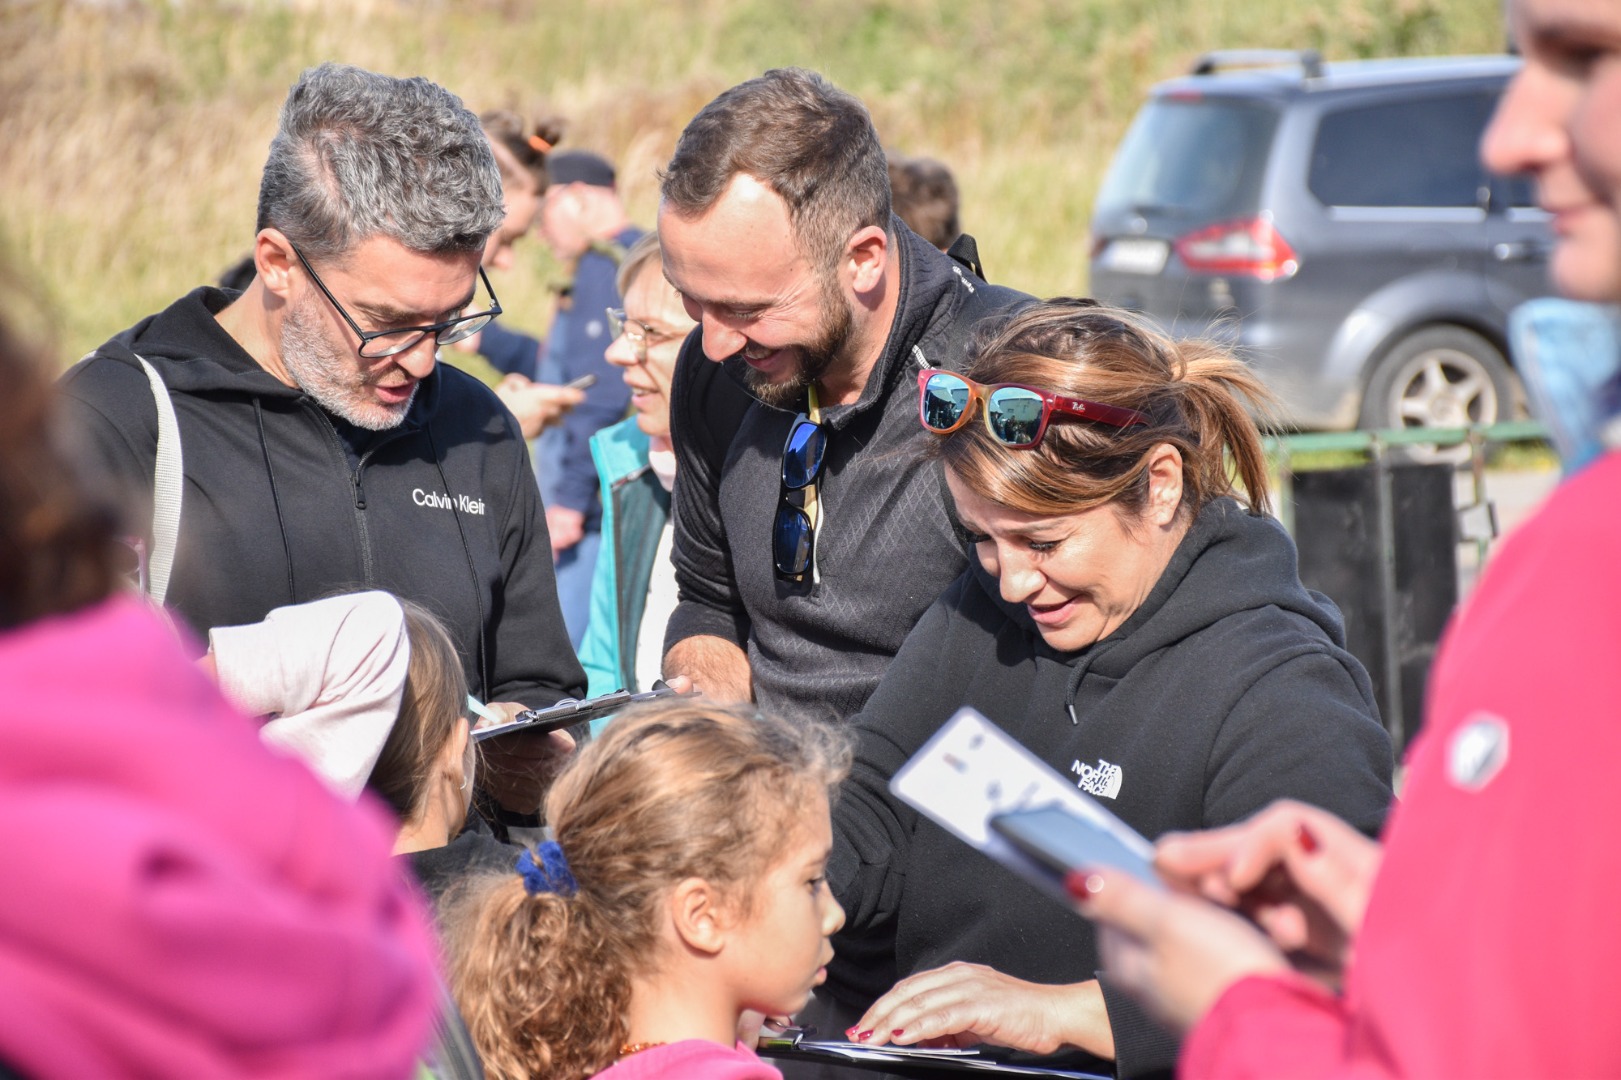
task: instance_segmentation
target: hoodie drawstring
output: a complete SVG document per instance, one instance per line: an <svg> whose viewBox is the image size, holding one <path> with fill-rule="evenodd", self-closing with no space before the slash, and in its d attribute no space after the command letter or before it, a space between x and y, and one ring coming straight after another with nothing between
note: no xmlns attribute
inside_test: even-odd
<svg viewBox="0 0 1621 1080"><path fill-rule="evenodd" d="M1065 704L1072 725L1077 726L1079 722L1074 703L1081 683L1098 657L1112 646L1100 648L1095 647L1087 651L1080 659L1072 670L1067 685Z"/></svg>
<svg viewBox="0 0 1621 1080"><path fill-rule="evenodd" d="M478 637L478 667L483 684L478 695L480 701L486 701L493 688L493 674L489 667L486 639L485 618L482 603L482 591L476 568L465 532L461 513L453 510L451 515L455 523L472 583L477 615ZM452 489L443 468L443 463L432 434L431 421L425 421L424 430L429 442L430 452L445 492L449 493Z"/></svg>
<svg viewBox="0 0 1621 1080"><path fill-rule="evenodd" d="M298 603L292 554L285 521L279 501L279 494L270 455L264 426L260 399L256 396L253 401L258 433L264 462L270 485L273 505L275 510L283 548L286 567L289 603L294 604Z"/></svg>

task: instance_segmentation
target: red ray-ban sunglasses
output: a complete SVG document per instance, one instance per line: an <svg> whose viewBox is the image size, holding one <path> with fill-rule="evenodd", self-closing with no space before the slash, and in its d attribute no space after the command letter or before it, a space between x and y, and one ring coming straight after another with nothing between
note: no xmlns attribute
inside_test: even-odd
<svg viewBox="0 0 1621 1080"><path fill-rule="evenodd" d="M1036 387L1011 383L981 384L956 373L938 368L919 371L919 407L922 426L934 433L947 436L967 424L976 401L980 404L988 430L997 440L1012 449L1029 449L1039 445L1054 412L1121 428L1150 424L1147 417L1136 410L1069 397Z"/></svg>

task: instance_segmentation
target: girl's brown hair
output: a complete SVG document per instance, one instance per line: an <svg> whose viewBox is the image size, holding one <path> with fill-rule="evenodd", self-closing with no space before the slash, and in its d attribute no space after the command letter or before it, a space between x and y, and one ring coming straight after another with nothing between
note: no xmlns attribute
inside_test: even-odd
<svg viewBox="0 0 1621 1080"><path fill-rule="evenodd" d="M969 377L981 383L1020 383L1087 400L1137 410L1151 422L1125 429L1055 415L1037 448L1012 450L991 436L979 414L955 433L935 440L931 450L967 487L988 500L1028 514L1063 514L1113 503L1131 518L1140 515L1147 501L1149 453L1159 444L1173 445L1183 457L1183 509L1195 513L1211 500L1234 492L1234 471L1252 510L1266 512L1269 498L1261 434L1248 409L1270 415L1274 399L1242 361L1216 342L1200 340L1173 340L1133 314L1082 300L1060 298L1027 307L981 331L970 353Z"/></svg>
<svg viewBox="0 0 1621 1080"><path fill-rule="evenodd" d="M546 799L547 817L578 885L578 893L529 895L515 871L473 886L446 918L453 984L459 1004L491 1080L537 1076L568 1080L590 1075L612 1064L625 1039L632 979L657 965L658 905L677 883L695 877L711 882L746 912L751 884L771 866L773 853L798 825L796 813L816 792L830 792L849 766L849 741L843 730L817 723L792 724L704 701L656 702L627 710L575 756Z"/></svg>
<svg viewBox="0 0 1621 1080"><path fill-rule="evenodd" d="M409 646L409 660L400 710L367 783L405 823L418 816L433 782L439 755L466 714L467 682L457 652L441 622L420 604L401 598ZM470 771L465 780L470 790L473 779Z"/></svg>
<svg viewBox="0 0 1621 1080"><path fill-rule="evenodd" d="M563 135L563 124L558 119L541 119L532 127L517 113L507 110L492 110L479 115L481 126L493 144L505 150L511 159L497 153L496 160L504 184L516 178L512 171L513 162L521 168L527 182L534 184L538 192L544 193L549 183L545 158Z"/></svg>

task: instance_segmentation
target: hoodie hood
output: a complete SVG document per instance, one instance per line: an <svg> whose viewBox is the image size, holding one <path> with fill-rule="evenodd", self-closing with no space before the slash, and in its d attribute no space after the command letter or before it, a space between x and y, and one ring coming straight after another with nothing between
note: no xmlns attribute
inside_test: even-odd
<svg viewBox="0 0 1621 1080"><path fill-rule="evenodd" d="M136 600L118 599L0 635L0 819L7 837L7 887L0 894L0 1060L25 1076L397 1077L406 1075L429 1036L435 1010L434 951L425 914L390 858L394 829L377 803L346 805L330 794L300 762L268 751L251 727L183 656L172 635ZM72 722L42 722L67 704Z"/></svg>
<svg viewBox="0 0 1621 1080"><path fill-rule="evenodd" d="M1078 669L1071 691L1088 672L1121 679L1149 654L1173 645L1236 613L1270 607L1302 615L1321 628L1335 647L1344 648L1345 638L1339 611L1328 597L1305 588L1299 581L1296 548L1276 518L1252 514L1229 497L1209 502L1196 516L1152 590L1142 604L1114 633L1086 648L1067 655L1046 646L1024 606L1002 600L998 582L975 561L973 570L981 586L1009 618L1036 639L1036 651L1074 663Z"/></svg>

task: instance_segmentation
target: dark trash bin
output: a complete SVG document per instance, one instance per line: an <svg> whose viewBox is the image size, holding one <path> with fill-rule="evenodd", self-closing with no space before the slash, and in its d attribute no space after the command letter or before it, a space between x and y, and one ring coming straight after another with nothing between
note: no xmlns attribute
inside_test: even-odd
<svg viewBox="0 0 1621 1080"><path fill-rule="evenodd" d="M1458 599L1457 560L1458 527L1453 494L1453 470L1449 465L1408 463L1386 460L1355 468L1296 473L1293 478L1294 526L1302 583L1329 596L1344 614L1349 649L1367 667L1385 724L1400 755L1421 724L1426 680L1440 635Z"/></svg>

